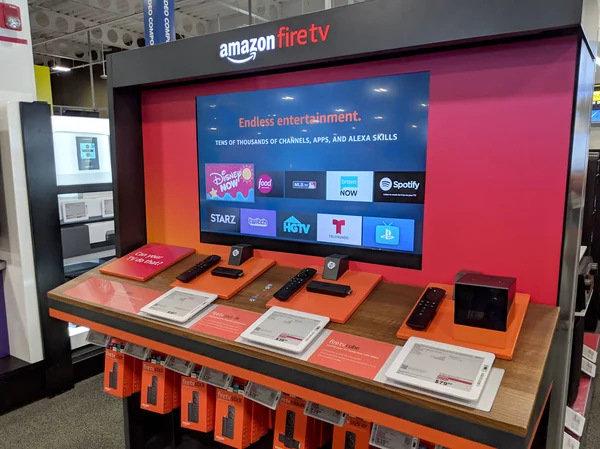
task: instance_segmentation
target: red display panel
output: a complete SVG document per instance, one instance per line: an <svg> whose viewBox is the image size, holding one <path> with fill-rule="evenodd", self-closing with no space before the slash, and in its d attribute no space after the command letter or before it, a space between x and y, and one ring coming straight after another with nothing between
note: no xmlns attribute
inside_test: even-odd
<svg viewBox="0 0 600 449"><path fill-rule="evenodd" d="M458 270L470 269L517 278L517 291L531 294L534 303L556 304L561 250L577 47L574 36L484 47L313 70L144 91L142 102L148 240L197 248L198 252L226 255L228 248L200 243L195 96L425 71L431 74L426 196L422 271L355 262L351 262L351 270L376 272L384 275L384 280L426 286L429 282L452 283ZM257 255L274 259L282 265L302 267L322 263L322 258L258 250Z"/></svg>

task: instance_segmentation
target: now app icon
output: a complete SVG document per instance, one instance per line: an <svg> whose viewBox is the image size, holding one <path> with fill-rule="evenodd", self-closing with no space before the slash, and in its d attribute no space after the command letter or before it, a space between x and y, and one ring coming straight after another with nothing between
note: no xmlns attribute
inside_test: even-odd
<svg viewBox="0 0 600 449"><path fill-rule="evenodd" d="M373 202L373 186L374 172L357 172L335 171L327 171L327 180L326 199L332 201L344 201L369 202Z"/></svg>

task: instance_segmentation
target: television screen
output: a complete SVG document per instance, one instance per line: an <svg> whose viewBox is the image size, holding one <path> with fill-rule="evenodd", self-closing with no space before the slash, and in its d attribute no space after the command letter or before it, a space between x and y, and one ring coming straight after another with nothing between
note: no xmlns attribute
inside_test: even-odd
<svg viewBox="0 0 600 449"><path fill-rule="evenodd" d="M594 123L600 123L600 85L595 85L593 95L592 113L591 122Z"/></svg>
<svg viewBox="0 0 600 449"><path fill-rule="evenodd" d="M259 248L324 256L334 253L349 254L350 259L417 269L421 268L429 98L429 72L409 74L197 97L197 121L201 242L226 244L249 243Z"/></svg>

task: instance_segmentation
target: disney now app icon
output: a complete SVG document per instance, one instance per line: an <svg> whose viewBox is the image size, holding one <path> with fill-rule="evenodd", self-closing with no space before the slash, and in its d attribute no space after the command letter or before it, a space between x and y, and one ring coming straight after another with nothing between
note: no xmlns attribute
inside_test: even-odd
<svg viewBox="0 0 600 449"><path fill-rule="evenodd" d="M362 239L364 247L368 247L396 251L414 251L415 220L409 219L389 218L381 217L363 217L362 230Z"/></svg>

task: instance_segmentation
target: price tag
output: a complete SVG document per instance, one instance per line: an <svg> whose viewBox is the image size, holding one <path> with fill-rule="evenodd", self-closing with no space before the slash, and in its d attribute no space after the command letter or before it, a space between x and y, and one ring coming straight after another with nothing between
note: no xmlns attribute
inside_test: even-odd
<svg viewBox="0 0 600 449"><path fill-rule="evenodd" d="M567 433L565 431L564 435L562 448L565 449L579 449L580 445L579 441L578 441Z"/></svg>
<svg viewBox="0 0 600 449"><path fill-rule="evenodd" d="M584 357L582 359L582 368L581 368L583 372L593 378L595 377L596 373L596 365L588 360Z"/></svg>
<svg viewBox="0 0 600 449"><path fill-rule="evenodd" d="M200 372L199 380L219 388L224 389L228 389L231 385L233 378L233 376L229 374L203 366Z"/></svg>
<svg viewBox="0 0 600 449"><path fill-rule="evenodd" d="M343 426L346 419L346 413L341 412L331 408L323 406L319 404L307 401L305 406L304 413L306 415L331 424L339 426Z"/></svg>
<svg viewBox="0 0 600 449"><path fill-rule="evenodd" d="M584 345L583 348L583 357L596 364L598 355L597 351L594 350L586 345Z"/></svg>
<svg viewBox="0 0 600 449"><path fill-rule="evenodd" d="M282 393L280 391L269 388L262 385L251 382L248 382L244 390L244 397L263 405L273 410L275 410L277 407L281 398Z"/></svg>
<svg viewBox="0 0 600 449"><path fill-rule="evenodd" d="M98 346L103 347L107 347L111 340L111 336L91 330L87 333L86 342Z"/></svg>
<svg viewBox="0 0 600 449"><path fill-rule="evenodd" d="M374 424L370 436L370 445L374 446L381 449L418 449L419 445L419 439L413 437L377 424Z"/></svg>
<svg viewBox="0 0 600 449"><path fill-rule="evenodd" d="M190 376L191 372L195 366L195 364L191 362L169 355L166 359L165 363L165 367L169 369L185 376Z"/></svg>
<svg viewBox="0 0 600 449"><path fill-rule="evenodd" d="M144 346L134 344L130 342L127 342L124 349L125 354L144 361L150 356L151 350L150 348L142 347Z"/></svg>
<svg viewBox="0 0 600 449"><path fill-rule="evenodd" d="M567 406L565 416L565 427L580 437L582 436L586 419L582 415L575 411L570 407Z"/></svg>

